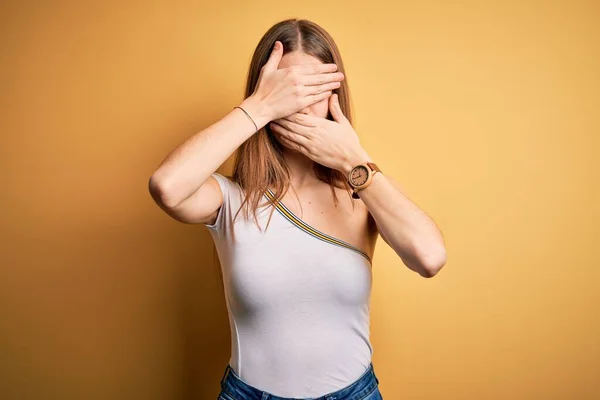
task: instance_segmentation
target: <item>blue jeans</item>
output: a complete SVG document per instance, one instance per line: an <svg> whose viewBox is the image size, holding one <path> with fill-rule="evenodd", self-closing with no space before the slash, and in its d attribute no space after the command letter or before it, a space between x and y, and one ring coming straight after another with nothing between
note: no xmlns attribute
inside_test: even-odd
<svg viewBox="0 0 600 400"><path fill-rule="evenodd" d="M305 399L293 398L279 397L251 386L241 380L233 370L229 364L226 367L221 383L221 392L219 393L218 400L318 400L384 400L378 388L379 381L375 374L372 362L368 368L356 381L345 387L336 391L317 398L303 398Z"/></svg>

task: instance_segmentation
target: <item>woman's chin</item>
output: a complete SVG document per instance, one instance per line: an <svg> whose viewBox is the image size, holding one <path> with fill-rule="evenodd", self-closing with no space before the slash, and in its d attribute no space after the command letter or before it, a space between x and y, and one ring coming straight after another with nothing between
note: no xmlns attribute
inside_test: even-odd
<svg viewBox="0 0 600 400"><path fill-rule="evenodd" d="M283 147L283 150L287 152L299 152L299 151L291 147L286 143L285 143L279 139L279 134L275 133L274 136L276 140L281 147Z"/></svg>
<svg viewBox="0 0 600 400"><path fill-rule="evenodd" d="M282 144L282 146L286 152L291 153L297 153L302 154L301 152L294 148L290 147L286 144Z"/></svg>

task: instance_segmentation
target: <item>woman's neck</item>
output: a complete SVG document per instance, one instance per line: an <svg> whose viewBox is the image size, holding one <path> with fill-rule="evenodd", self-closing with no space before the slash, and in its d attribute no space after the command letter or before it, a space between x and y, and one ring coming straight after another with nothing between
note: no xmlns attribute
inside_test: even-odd
<svg viewBox="0 0 600 400"><path fill-rule="evenodd" d="M297 151L293 151L285 148L283 152L283 157L290 171L292 187L296 190L300 190L305 187L310 186L320 181L315 174L314 167L315 162L303 154Z"/></svg>

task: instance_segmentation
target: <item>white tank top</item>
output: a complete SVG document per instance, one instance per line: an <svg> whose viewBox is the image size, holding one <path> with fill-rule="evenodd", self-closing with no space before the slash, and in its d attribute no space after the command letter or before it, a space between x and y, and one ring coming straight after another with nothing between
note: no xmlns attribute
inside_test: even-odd
<svg viewBox="0 0 600 400"><path fill-rule="evenodd" d="M231 356L229 363L236 374L247 384L280 397L318 397L345 387L360 377L369 366L374 352L370 342L370 302L372 283L371 261L368 255L354 246L317 230L303 222L280 202L274 211L268 229L264 230L273 206L258 208L257 217L263 232L258 229L253 218L245 221L242 210L235 221L235 240L231 237L230 222L241 205L244 196L242 188L230 179L216 172L212 175L219 183L224 199L214 225L205 224L213 238L221 264L231 335ZM264 199L275 194L269 190Z"/></svg>

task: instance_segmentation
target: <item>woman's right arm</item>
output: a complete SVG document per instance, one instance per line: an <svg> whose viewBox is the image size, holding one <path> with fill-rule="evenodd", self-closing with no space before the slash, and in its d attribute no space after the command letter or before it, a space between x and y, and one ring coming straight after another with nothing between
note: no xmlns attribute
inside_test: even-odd
<svg viewBox="0 0 600 400"><path fill-rule="evenodd" d="M257 126L252 123L242 110L235 108L220 120L189 138L170 153L154 172L149 181L149 190L156 203L166 212L178 221L186 223L213 223L223 200L223 195L217 181L211 176L222 163L246 140L272 120L289 115L307 106L329 97L334 89L339 88L344 77L335 64L308 64L279 69L279 63L283 54L283 45L277 40L268 60L261 69L255 92L240 104L248 113Z"/></svg>
<svg viewBox="0 0 600 400"><path fill-rule="evenodd" d="M162 162L149 179L149 190L155 202L166 212L178 221L186 223L212 223L223 200L218 183L211 175L240 145L255 133L256 128L245 113L238 108L234 108L220 120L192 136L172 151ZM251 95L240 104L252 118L259 129L272 120L267 105Z"/></svg>

